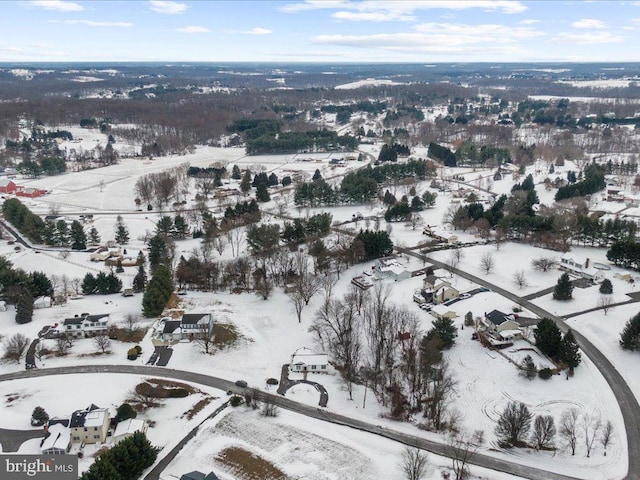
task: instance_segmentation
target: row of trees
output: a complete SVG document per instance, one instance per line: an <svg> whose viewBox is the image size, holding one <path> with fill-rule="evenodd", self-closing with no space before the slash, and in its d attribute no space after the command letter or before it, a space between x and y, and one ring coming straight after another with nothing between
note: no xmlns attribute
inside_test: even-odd
<svg viewBox="0 0 640 480"><path fill-rule="evenodd" d="M536 345L541 352L553 360L565 364L570 370L570 374L581 362L581 355L575 337L570 329L563 335L554 321L548 318L543 318L538 322L534 335Z"/></svg>
<svg viewBox="0 0 640 480"><path fill-rule="evenodd" d="M579 443L579 438L583 439L586 457L590 457L596 443L600 443L605 457L607 448L612 443L614 427L611 421L603 422L599 416L585 413L581 415L575 407L562 412L557 428L553 415L534 415L525 404L513 401L509 403L498 419L495 429L495 433L503 447L525 447L530 446L539 450L552 450L556 448L555 437L559 436L565 448L571 451L571 455L575 455L576 449Z"/></svg>
<svg viewBox="0 0 640 480"><path fill-rule="evenodd" d="M85 295L98 294L103 295L117 293L122 290L122 281L112 272L108 273L100 272L95 276L89 272L84 277L81 285L82 291Z"/></svg>
<svg viewBox="0 0 640 480"><path fill-rule="evenodd" d="M168 205L172 199L179 201L189 190L190 183L189 170L189 165L186 163L167 170L156 173L152 173L142 176L136 181L135 190L141 203L149 205L155 204L158 208Z"/></svg>

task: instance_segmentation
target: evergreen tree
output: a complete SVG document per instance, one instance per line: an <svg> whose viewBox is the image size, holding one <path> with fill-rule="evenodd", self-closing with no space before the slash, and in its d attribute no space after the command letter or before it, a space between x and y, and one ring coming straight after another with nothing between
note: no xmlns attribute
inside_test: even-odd
<svg viewBox="0 0 640 480"><path fill-rule="evenodd" d="M235 180L239 180L243 177L242 176L240 169L238 165L234 165L232 169L232 173L231 178Z"/></svg>
<svg viewBox="0 0 640 480"><path fill-rule="evenodd" d="M122 245L126 245L129 240L129 233L127 229L121 216L118 214L115 229L115 240L118 244Z"/></svg>
<svg viewBox="0 0 640 480"><path fill-rule="evenodd" d="M29 274L28 279L28 287L33 297L36 298L43 296L51 296L53 293L53 287L51 282L49 278L42 272L34 271Z"/></svg>
<svg viewBox="0 0 640 480"><path fill-rule="evenodd" d="M268 179L268 186L276 186L280 183L276 174L272 172L269 176Z"/></svg>
<svg viewBox="0 0 640 480"><path fill-rule="evenodd" d="M133 280L132 287L134 292L137 293L143 292L145 290L146 282L146 274L143 262L138 267L138 271L136 275Z"/></svg>
<svg viewBox="0 0 640 480"><path fill-rule="evenodd" d="M569 368L572 374L574 370L581 362L581 355L574 335L571 329L569 329L563 338L560 351L560 358Z"/></svg>
<svg viewBox="0 0 640 480"><path fill-rule="evenodd" d="M156 235L162 235L167 236L171 235L174 227L174 223L170 216L166 215L163 215L156 224Z"/></svg>
<svg viewBox="0 0 640 480"><path fill-rule="evenodd" d="M133 407L128 403L123 403L117 408L116 415L115 419L118 423L128 419L133 419L137 417L137 413Z"/></svg>
<svg viewBox="0 0 640 480"><path fill-rule="evenodd" d="M55 225L56 231L55 238L58 245L64 246L68 244L69 238L69 230L66 221L61 219L57 221Z"/></svg>
<svg viewBox="0 0 640 480"><path fill-rule="evenodd" d="M86 245L87 239L84 229L81 223L76 220L72 222L70 233L71 243L71 248L74 250L82 250L86 249Z"/></svg>
<svg viewBox="0 0 640 480"><path fill-rule="evenodd" d="M457 329L453 323L453 320L444 317L440 317L432 322L433 327L427 334L427 339L438 339L440 343L439 344L441 349L448 349L454 345L457 334Z"/></svg>
<svg viewBox="0 0 640 480"><path fill-rule="evenodd" d="M123 480L123 478L118 471L118 469L109 460L108 451L100 455L96 461L91 465L89 469L82 474L81 480Z"/></svg>
<svg viewBox="0 0 640 480"><path fill-rule="evenodd" d="M31 419L31 425L40 427L46 424L49 419L49 416L45 410L41 406L36 406L33 411Z"/></svg>
<svg viewBox="0 0 640 480"><path fill-rule="evenodd" d="M56 239L56 230L55 226L53 222L47 221L43 227L41 233L41 237L43 242L47 245L55 245L57 240Z"/></svg>
<svg viewBox="0 0 640 480"><path fill-rule="evenodd" d="M149 282L145 291L142 302L143 312L144 316L149 317L159 316L164 309L174 289L170 270L164 265L159 265L155 270L153 276Z"/></svg>
<svg viewBox="0 0 640 480"><path fill-rule="evenodd" d="M251 174L250 170L247 169L244 174L241 181L240 186L241 191L246 194L250 191L251 185Z"/></svg>
<svg viewBox="0 0 640 480"><path fill-rule="evenodd" d="M100 236L95 226L92 226L89 232L89 241L91 245L98 245L100 242Z"/></svg>
<svg viewBox="0 0 640 480"><path fill-rule="evenodd" d="M124 271L124 269L122 265L122 260L119 258L118 258L115 271L117 273L123 273Z"/></svg>
<svg viewBox="0 0 640 480"><path fill-rule="evenodd" d="M562 336L560 330L557 326L554 321L548 318L542 318L537 324L536 329L534 332L534 336L536 345L541 352L553 359L559 355L562 341Z"/></svg>
<svg viewBox="0 0 640 480"><path fill-rule="evenodd" d="M321 173L319 169L316 169L312 178L312 181L317 182L315 181L319 181L323 179Z"/></svg>
<svg viewBox="0 0 640 480"><path fill-rule="evenodd" d="M17 297L16 302L16 312L15 319L16 323L21 324L28 323L32 321L34 305L34 300L32 294L27 287L23 287Z"/></svg>
<svg viewBox="0 0 640 480"><path fill-rule="evenodd" d="M530 380L534 379L537 375L537 369L533 360L531 356L528 355L522 360L521 365L522 373L526 378Z"/></svg>
<svg viewBox="0 0 640 480"><path fill-rule="evenodd" d="M81 286L82 292L86 295L94 294L97 290L97 286L96 279L93 274L87 273L83 279Z"/></svg>
<svg viewBox="0 0 640 480"><path fill-rule="evenodd" d="M553 294L554 299L563 301L572 299L573 286L570 279L569 275L565 271L559 278Z"/></svg>
<svg viewBox="0 0 640 480"><path fill-rule="evenodd" d="M146 259L143 251L141 249L138 253L136 260L136 265L144 265L146 261Z"/></svg>
<svg viewBox="0 0 640 480"><path fill-rule="evenodd" d="M187 222L183 216L178 214L174 217L173 234L177 239L184 239L189 233L189 226Z"/></svg>
<svg viewBox="0 0 640 480"><path fill-rule="evenodd" d="M631 351L640 350L640 312L627 321L620 336L621 337L619 342L622 349Z"/></svg>
<svg viewBox="0 0 640 480"><path fill-rule="evenodd" d="M162 264L167 265L171 265L169 247L167 243L167 239L162 235L156 235L150 239L148 243L148 257L151 275L153 275L157 267Z"/></svg>
<svg viewBox="0 0 640 480"><path fill-rule="evenodd" d="M270 195L267 189L267 186L263 183L259 183L256 190L256 197L257 201L264 203L270 201Z"/></svg>
<svg viewBox="0 0 640 480"><path fill-rule="evenodd" d="M605 294L611 294L613 293L613 289L612 282L608 279L604 279L600 286L599 291L600 293Z"/></svg>

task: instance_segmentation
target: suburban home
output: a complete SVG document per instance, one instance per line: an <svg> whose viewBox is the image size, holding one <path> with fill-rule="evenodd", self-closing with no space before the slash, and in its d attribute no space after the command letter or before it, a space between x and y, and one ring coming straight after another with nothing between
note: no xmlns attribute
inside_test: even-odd
<svg viewBox="0 0 640 480"><path fill-rule="evenodd" d="M411 273L407 270L394 258L385 258L383 259L377 259L375 266L375 270L377 275L382 278L390 278L395 281L399 281L411 278Z"/></svg>
<svg viewBox="0 0 640 480"><path fill-rule="evenodd" d="M45 435L40 445L40 450L41 454L50 455L62 455L67 454L71 443L71 432L68 426L62 423L56 423L50 424L45 428Z"/></svg>
<svg viewBox="0 0 640 480"><path fill-rule="evenodd" d="M325 353L315 353L306 347L302 347L295 351L291 358L290 367L289 366L290 371L300 373L327 373L328 365L328 355Z"/></svg>
<svg viewBox="0 0 640 480"><path fill-rule="evenodd" d="M504 313L498 310L493 310L490 312L485 314L483 321L483 323L489 332L505 340L510 340L521 335L520 325L517 321L515 315Z"/></svg>
<svg viewBox="0 0 640 480"><path fill-rule="evenodd" d="M180 480L219 480L215 473L211 472L205 475L205 474L199 471L194 471L184 474L180 478Z"/></svg>
<svg viewBox="0 0 640 480"><path fill-rule="evenodd" d="M595 268L590 264L590 260L573 254L567 251L560 259L559 268L576 276L596 281L603 279L604 275L601 271Z"/></svg>
<svg viewBox="0 0 640 480"><path fill-rule="evenodd" d="M73 337L89 337L97 335L101 333L106 333L108 329L109 314L101 314L95 315L83 314L83 315L65 319L63 323L64 327L64 333Z"/></svg>
<svg viewBox="0 0 640 480"><path fill-rule="evenodd" d="M0 193L8 194L15 193L15 192L17 188L16 184L11 180L7 179L0 179Z"/></svg>
<svg viewBox="0 0 640 480"><path fill-rule="evenodd" d="M159 336L164 342L178 342L182 340L192 340L202 335L204 330L211 336L214 322L212 313L192 313L190 314L184 314L180 320L174 320L170 317L166 317L160 320L161 332Z"/></svg>
<svg viewBox="0 0 640 480"><path fill-rule="evenodd" d="M127 419L117 424L113 437L115 443L130 437L136 432L146 433L147 428L145 422L139 419Z"/></svg>
<svg viewBox="0 0 640 480"><path fill-rule="evenodd" d="M368 272L363 272L363 274L352 278L351 283L362 290L366 290L374 286L374 280L372 275Z"/></svg>
<svg viewBox="0 0 640 480"><path fill-rule="evenodd" d="M607 185L606 190L606 201L615 202L624 202L624 189L618 186L612 185Z"/></svg>
<svg viewBox="0 0 640 480"><path fill-rule="evenodd" d="M444 228L437 226L428 226L424 228L423 233L428 236L439 242L451 244L458 243L459 240L457 235L444 229Z"/></svg>
<svg viewBox="0 0 640 480"><path fill-rule="evenodd" d="M71 438L71 443L85 443L89 444L102 443L106 440L110 421L109 413L108 409L99 407L93 404L86 409L73 412L70 422Z"/></svg>
<svg viewBox="0 0 640 480"><path fill-rule="evenodd" d="M438 279L435 283L432 288L432 293L433 303L437 304L446 302L447 301L458 297L461 293L454 287L452 287L450 283L444 280Z"/></svg>
<svg viewBox="0 0 640 480"><path fill-rule="evenodd" d="M205 331L209 336L213 329L213 317L211 313L184 313L180 321L180 325L183 339L191 339L202 335Z"/></svg>
<svg viewBox="0 0 640 480"><path fill-rule="evenodd" d="M458 317L457 313L448 307L444 305L436 305L428 312L437 319L448 319L452 320Z"/></svg>

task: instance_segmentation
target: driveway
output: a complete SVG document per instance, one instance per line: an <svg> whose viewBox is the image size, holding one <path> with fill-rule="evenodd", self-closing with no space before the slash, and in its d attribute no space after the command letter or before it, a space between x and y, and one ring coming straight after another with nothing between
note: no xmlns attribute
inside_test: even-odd
<svg viewBox="0 0 640 480"><path fill-rule="evenodd" d="M34 430L20 430L0 429L0 442L3 452L17 452L22 444L27 441L36 438L44 438L44 430L41 428Z"/></svg>

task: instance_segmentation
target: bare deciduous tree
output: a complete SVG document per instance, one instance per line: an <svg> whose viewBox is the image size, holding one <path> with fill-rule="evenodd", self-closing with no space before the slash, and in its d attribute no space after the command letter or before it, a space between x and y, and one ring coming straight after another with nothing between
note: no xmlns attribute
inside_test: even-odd
<svg viewBox="0 0 640 480"><path fill-rule="evenodd" d="M592 416L585 413L583 416L583 420L581 425L586 449L586 456L589 458L594 444L597 439L598 439L600 430L602 426L601 418L598 416Z"/></svg>
<svg viewBox="0 0 640 480"><path fill-rule="evenodd" d="M611 298L607 296L600 296L599 300L598 301L598 307L602 309L605 315L606 316L613 302Z"/></svg>
<svg viewBox="0 0 640 480"><path fill-rule="evenodd" d="M227 232L226 237L231 248L233 257L238 256L241 248L245 240L245 229L242 227L236 227L232 228Z"/></svg>
<svg viewBox="0 0 640 480"><path fill-rule="evenodd" d="M488 252L482 256L480 266L482 271L486 274L490 274L493 270L495 267L495 260L492 253Z"/></svg>
<svg viewBox="0 0 640 480"><path fill-rule="evenodd" d="M546 272L556 265L555 259L548 257L540 257L531 261L532 265L534 269L539 271Z"/></svg>
<svg viewBox="0 0 640 480"><path fill-rule="evenodd" d="M111 341L107 335L96 335L98 336L94 337L94 342L97 348L101 350L102 353L105 353L110 349L111 345Z"/></svg>
<svg viewBox="0 0 640 480"><path fill-rule="evenodd" d="M600 442L603 448L604 456L606 456L606 450L608 446L612 443L612 436L614 428L612 423L609 419L603 426L601 430L600 438Z"/></svg>
<svg viewBox="0 0 640 480"><path fill-rule="evenodd" d="M560 419L558 433L571 451L571 455L575 455L575 451L577 443L577 439L579 424L578 425L579 413L576 408L572 408L563 412L563 413Z"/></svg>
<svg viewBox="0 0 640 480"><path fill-rule="evenodd" d="M528 434L533 416L530 412L527 406L520 402L511 401L507 406L499 418L495 430L497 437L504 443L514 446L518 446Z"/></svg>
<svg viewBox="0 0 640 480"><path fill-rule="evenodd" d="M56 339L56 352L58 356L64 356L69 351L73 344L73 337L66 334L60 334Z"/></svg>
<svg viewBox="0 0 640 480"><path fill-rule="evenodd" d="M408 446L403 449L400 465L406 480L421 480L426 476L428 464L427 461L427 453L415 447L408 447Z"/></svg>
<svg viewBox="0 0 640 480"><path fill-rule="evenodd" d="M213 344L214 339L208 323L204 322L198 324L197 332L192 340L203 349L205 354L209 354L211 348Z"/></svg>
<svg viewBox="0 0 640 480"><path fill-rule="evenodd" d="M293 304L299 323L301 323L301 315L304 308L306 304L304 299L297 289L288 294L290 299Z"/></svg>
<svg viewBox="0 0 640 480"><path fill-rule="evenodd" d="M517 288L521 289L527 286L528 284L524 270L519 270L515 272L514 271L513 277L514 283L519 287Z"/></svg>
<svg viewBox="0 0 640 480"><path fill-rule="evenodd" d="M452 466L455 476L455 480L463 480L469 477L468 465L477 451L479 436L475 434L471 435L465 431L461 431L450 434L447 439L446 448L447 455L452 459Z"/></svg>
<svg viewBox="0 0 640 480"><path fill-rule="evenodd" d="M452 267L456 268L461 260L463 258L464 254L463 250L459 247L457 247L453 249L452 248L450 256L451 262L450 262Z"/></svg>
<svg viewBox="0 0 640 480"><path fill-rule="evenodd" d="M132 314L127 314L125 317L124 324L127 334L128 338L131 339L133 338L138 329L139 323L139 319L138 315Z"/></svg>
<svg viewBox="0 0 640 480"><path fill-rule="evenodd" d="M426 399L425 406L425 416L429 421L432 428L439 432L444 426L445 415L453 398L455 391L456 383L450 371L448 362L444 359L438 368L434 369L433 373L430 378L425 381L425 395Z"/></svg>
<svg viewBox="0 0 640 480"><path fill-rule="evenodd" d="M227 238L220 235L213 239L213 247L217 253L218 253L221 257L228 243Z"/></svg>
<svg viewBox="0 0 640 480"><path fill-rule="evenodd" d="M549 448L553 448L556 431L554 419L551 415L538 415L533 422L533 427L531 436L531 440L534 446L539 450Z"/></svg>
<svg viewBox="0 0 640 480"><path fill-rule="evenodd" d="M3 342L4 350L4 358L8 360L14 360L18 364L25 353L30 343L30 339L21 333L16 333L7 339Z"/></svg>

